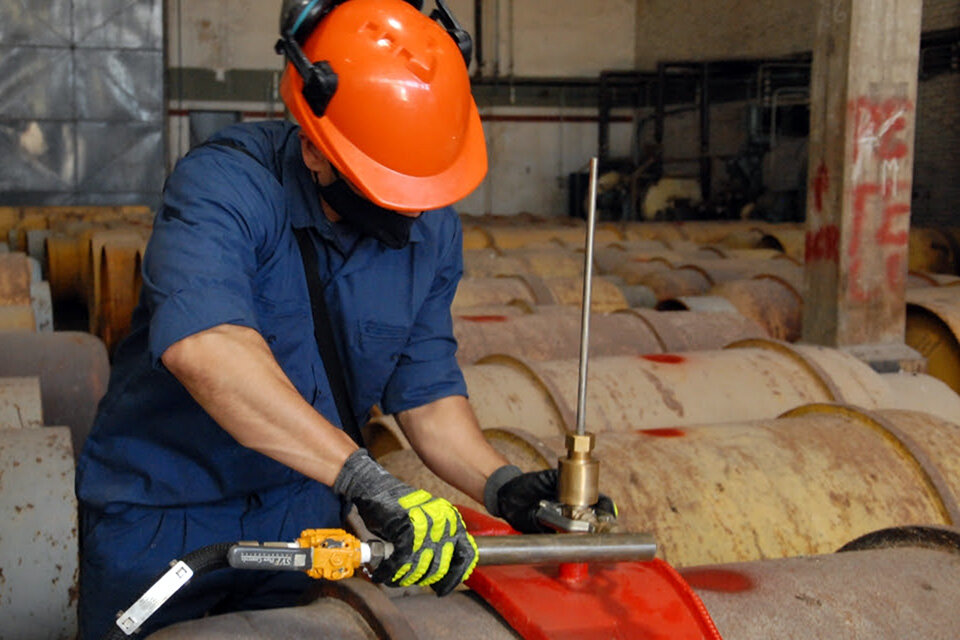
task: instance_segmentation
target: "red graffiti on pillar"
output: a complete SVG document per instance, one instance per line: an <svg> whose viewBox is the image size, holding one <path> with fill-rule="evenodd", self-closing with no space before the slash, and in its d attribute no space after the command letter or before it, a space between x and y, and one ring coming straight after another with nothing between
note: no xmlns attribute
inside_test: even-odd
<svg viewBox="0 0 960 640"><path fill-rule="evenodd" d="M901 176L902 161L910 155L910 141L905 134L909 123L908 118L914 107L911 101L903 98L892 98L881 100L862 97L848 104L854 122L852 188L851 188L853 216L847 253L849 259L848 280L848 294L854 301L865 302L873 295L883 295L878 286L864 284L863 250L867 243L876 243L884 253L883 264L875 266L884 270L883 285L890 290L896 290L904 286L904 270L908 240L907 225L910 209L910 188L909 175ZM865 237L868 220L878 220L872 238ZM815 202L817 197L815 184Z"/></svg>
<svg viewBox="0 0 960 640"><path fill-rule="evenodd" d="M866 97L862 97L851 103L850 107L854 114L855 122L853 158L856 164L867 156L874 155L882 160L901 159L905 158L909 152L908 142L902 138L902 133L907 127L907 114L913 110L912 102L904 98L892 98L879 102Z"/></svg>
<svg viewBox="0 0 960 640"><path fill-rule="evenodd" d="M824 196L829 188L829 173L825 163L821 162L816 171L813 182L814 198L814 206L817 213L822 212L823 208L823 202Z"/></svg>
<svg viewBox="0 0 960 640"><path fill-rule="evenodd" d="M834 262L838 262L839 258L839 240L840 236L839 229L836 225L828 225L820 229L808 232L805 241L805 259L807 263L818 260L826 260Z"/></svg>
<svg viewBox="0 0 960 640"><path fill-rule="evenodd" d="M907 246L909 240L908 233L905 224L900 230L896 231L892 229L901 217L910 215L910 205L906 203L895 203L885 207L881 225L877 233L877 239L880 244L891 246Z"/></svg>

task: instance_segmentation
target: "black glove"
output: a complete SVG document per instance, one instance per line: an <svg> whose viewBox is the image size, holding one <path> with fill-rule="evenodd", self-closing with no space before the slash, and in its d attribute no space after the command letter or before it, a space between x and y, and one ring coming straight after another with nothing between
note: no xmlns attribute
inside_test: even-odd
<svg viewBox="0 0 960 640"><path fill-rule="evenodd" d="M373 581L395 586L429 585L439 595L446 595L470 575L477 562L477 548L472 536L468 533L458 510L446 500L434 497L426 491L416 490L397 479L372 459L364 449L359 449L347 459L332 488L356 505L360 516L371 532L394 545L393 553L378 566L372 575Z"/></svg>
<svg viewBox="0 0 960 640"><path fill-rule="evenodd" d="M486 509L494 516L503 518L516 530L522 533L545 533L554 531L539 522L536 515L541 500L556 501L558 497L558 470L554 468L541 471L524 473L517 466L507 465L500 468L488 477L484 491L484 501ZM615 503L607 496L600 494L595 510L609 514L616 518L618 512Z"/></svg>

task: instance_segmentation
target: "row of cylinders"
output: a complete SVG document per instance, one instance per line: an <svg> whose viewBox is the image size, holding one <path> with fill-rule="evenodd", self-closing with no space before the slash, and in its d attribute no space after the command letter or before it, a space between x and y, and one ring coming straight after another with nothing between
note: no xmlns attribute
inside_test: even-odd
<svg viewBox="0 0 960 640"><path fill-rule="evenodd" d="M96 407L105 390L109 373L108 357L102 341L88 334L71 332L46 332L34 333L2 331L0 339L0 521L0 637L28 640L74 638L77 630L76 595L78 587L78 515L74 489L75 457L91 425Z"/></svg>
<svg viewBox="0 0 960 640"><path fill-rule="evenodd" d="M83 328L100 337L111 351L129 331L130 317L138 299L141 283L140 268L152 225L152 212L146 206L52 206L48 207L0 207L0 237L6 237L9 249L28 256L38 265L43 278L49 283L49 298L58 306L78 305L86 309L87 321Z"/></svg>
<svg viewBox="0 0 960 640"><path fill-rule="evenodd" d="M949 450L950 437L937 440L933 433L952 433L958 420L957 398L929 376L880 376L839 352L787 345L759 338L756 324L729 313L750 329L732 349L679 356L656 331L656 349L629 346L626 353L592 361L590 429L602 431L598 455L604 462L602 488L619 499L627 526L656 532L666 558L678 566L685 566L829 552L857 536L874 529L912 523L953 523L955 511L948 456L932 456L931 451ZM480 346L470 358L479 364L465 368L472 401L492 443L525 469L550 466L559 450L559 434L569 429L575 398L576 362L551 357L539 363L530 357L498 356ZM404 450L400 431L381 425L366 430L385 465L413 483L449 493ZM513 320L543 315L549 326L577 325L576 315L556 308L539 308L540 315L515 302L502 309L468 306L457 309L457 324L508 328ZM812 401L876 408L922 408L939 416L901 411L865 411L830 406L801 409L777 421L776 416ZM637 310L605 317L649 327L668 314ZM834 478L824 492L818 475L843 467L864 481L851 484L846 476ZM640 330L621 327L612 330L611 345L642 339ZM834 505L824 520L838 527L822 534L819 514L823 505ZM835 448L855 428L874 436L850 437L850 448ZM703 524L698 518L715 523L698 540L689 535ZM750 409L742 418L724 413L731 406ZM862 465L851 469L849 458L868 452ZM878 492L875 502L862 502L883 485L892 489ZM792 481L780 486L769 482L781 476ZM692 425L724 421L732 424L705 427ZM716 330L686 332L696 338ZM689 447L692 442L704 448L698 452ZM688 547L673 541L687 537ZM632 408L627 401L632 397L640 402ZM818 490L801 492L806 483ZM775 533L758 537L761 528ZM714 543L713 534L729 542ZM790 516L796 521L783 532ZM882 443L892 451L884 457ZM713 556L700 550L716 548Z"/></svg>
<svg viewBox="0 0 960 640"><path fill-rule="evenodd" d="M769 337L791 341L799 338L803 304L802 267L788 247L796 245L795 237L805 232L795 225L712 223L665 225L644 223L612 226L598 231L596 265L599 274L594 286L594 311L603 312L652 307L668 310L684 309L703 312L734 311L755 322ZM100 336L111 350L129 330L129 316L139 296L141 263L150 231L150 212L146 207L0 207L0 231L8 237L11 249L27 253L40 264L41 278L48 280L52 302L75 301L87 307L90 332ZM546 305L577 305L582 284L582 226L517 227L499 218L484 227L465 217L465 273L453 309L475 316L512 314L511 305L529 309ZM911 262L921 269L943 269L948 260L942 259L944 231L915 229ZM916 287L950 284L960 278L918 270L911 275L909 285Z"/></svg>
<svg viewBox="0 0 960 640"><path fill-rule="evenodd" d="M916 632L917 626L898 627L893 620L914 617L923 609L871 612L863 599L825 612L819 587L850 592L870 581L869 572L828 555L870 532L913 525L952 526L960 519L960 426L960 399L944 382L924 374L880 374L845 352L784 342L798 339L802 312L802 266L784 257L745 247L680 269L663 257L617 260L617 255L637 257L655 246L621 244L598 253L597 267L613 277L599 280L600 299L594 314L587 425L599 435L596 455L601 461L601 490L618 499L622 523L628 530L654 532L663 558L683 568L726 637L828 637L837 633L837 619L855 616L867 622L849 637L898 637ZM564 452L563 436L575 426L578 313L555 306L578 303L582 266L571 247L466 251L464 282L454 306L455 326L471 402L489 442L524 471L552 467ZM406 481L473 508L483 508L433 475L408 448L398 425L388 416L377 417L364 429L369 445L386 468ZM727 576L728 563L741 563L733 574L743 576L745 567L776 574L769 583L783 587L800 567L810 570L797 602L772 602L784 594L768 591L760 601L729 596L729 581L697 578ZM636 308L641 285L652 289L658 304L669 300L655 276L685 270L675 282L702 282L684 293L718 293L728 304L681 298L675 309L697 308L698 312L666 313ZM924 597L919 565L897 563L914 553L902 550L871 558L898 577L885 588L902 602ZM915 272L910 281L914 288L951 285L955 277ZM472 294L485 286L513 289L502 298ZM777 321L777 301L790 300L789 322ZM960 566L945 553L943 566L952 577ZM811 620L802 603L817 603L819 619ZM954 625L954 614L946 611L936 624ZM751 296L728 293L752 289ZM675 337L669 347L662 335Z"/></svg>

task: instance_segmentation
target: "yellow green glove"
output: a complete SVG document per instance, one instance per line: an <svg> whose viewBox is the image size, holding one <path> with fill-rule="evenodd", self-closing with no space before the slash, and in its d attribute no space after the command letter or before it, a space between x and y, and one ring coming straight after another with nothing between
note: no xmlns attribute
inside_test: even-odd
<svg viewBox="0 0 960 640"><path fill-rule="evenodd" d="M371 458L365 450L361 449L348 457L332 488L356 505L360 516L371 532L394 545L394 552L375 569L372 579L390 586L430 586L439 595L446 595L469 576L477 562L477 548L472 536L467 532L459 512L447 501L422 490L416 490L394 477Z"/></svg>

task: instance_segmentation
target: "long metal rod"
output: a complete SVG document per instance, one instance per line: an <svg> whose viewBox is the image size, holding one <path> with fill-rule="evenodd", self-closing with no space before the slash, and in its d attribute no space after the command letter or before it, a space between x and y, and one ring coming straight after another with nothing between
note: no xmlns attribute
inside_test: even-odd
<svg viewBox="0 0 960 640"><path fill-rule="evenodd" d="M547 534L496 536L479 536L475 538L479 555L478 564L487 566L496 565L584 562L614 562L647 561L655 557L657 548L653 535L646 533L627 533L623 534Z"/></svg>
<svg viewBox="0 0 960 640"><path fill-rule="evenodd" d="M581 328L576 432L579 436L585 434L587 382L591 302L592 298L592 272L594 248L594 235L596 220L596 206L598 167L598 157L593 157L590 162L588 201L588 212L584 266L584 275Z"/></svg>

